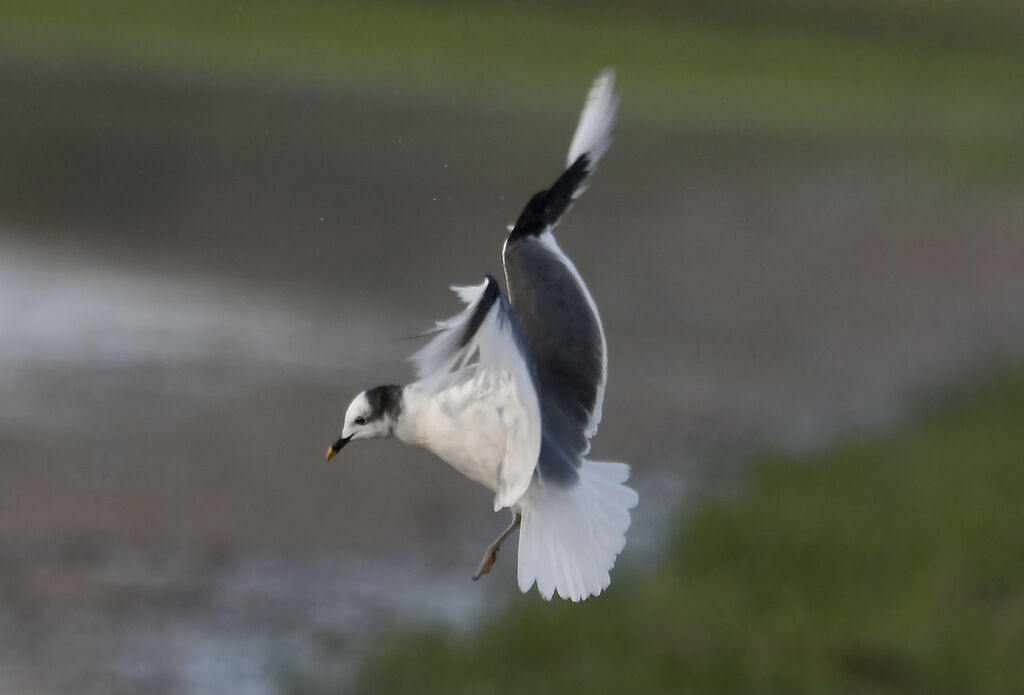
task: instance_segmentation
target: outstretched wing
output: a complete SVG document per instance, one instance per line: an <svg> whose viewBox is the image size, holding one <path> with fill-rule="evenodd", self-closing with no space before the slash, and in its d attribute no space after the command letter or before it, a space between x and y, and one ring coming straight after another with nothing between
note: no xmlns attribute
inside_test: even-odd
<svg viewBox="0 0 1024 695"><path fill-rule="evenodd" d="M544 447L540 463L542 476L574 480L581 456L589 450L589 439L596 433L600 420L607 374L607 346L596 304L572 261L560 249L551 230L585 188L586 181L609 146L619 99L613 90L614 74L608 69L599 76L590 91L569 151L567 168L551 187L534 195L511 230L502 252L510 300L514 307L537 372L544 423Z"/></svg>
<svg viewBox="0 0 1024 695"><path fill-rule="evenodd" d="M435 337L412 357L420 382L426 389L438 391L459 381L473 379L481 386L481 392L493 394L506 434L505 458L497 472L495 510L513 505L527 491L540 454L542 425L533 365L512 307L501 294L497 281L489 274L481 285L452 288L468 306L464 311L445 321L438 322L434 331Z"/></svg>

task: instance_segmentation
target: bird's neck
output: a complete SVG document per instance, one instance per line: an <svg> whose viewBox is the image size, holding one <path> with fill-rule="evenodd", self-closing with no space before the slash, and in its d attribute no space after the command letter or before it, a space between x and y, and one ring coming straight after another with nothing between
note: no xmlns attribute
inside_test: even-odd
<svg viewBox="0 0 1024 695"><path fill-rule="evenodd" d="M422 391L414 386L407 386L402 389L401 397L402 401L401 414L396 423L393 432L394 436L404 443L416 446L424 446L426 442L425 432L423 430L424 415L431 406L430 397Z"/></svg>

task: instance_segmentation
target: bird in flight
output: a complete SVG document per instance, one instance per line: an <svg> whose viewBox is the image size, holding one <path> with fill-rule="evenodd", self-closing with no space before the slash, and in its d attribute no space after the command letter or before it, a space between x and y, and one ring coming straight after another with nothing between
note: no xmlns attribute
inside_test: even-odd
<svg viewBox="0 0 1024 695"><path fill-rule="evenodd" d="M467 307L460 313L435 325L429 342L411 357L417 377L412 384L377 386L357 395L345 413L341 436L326 452L329 460L353 440L392 437L429 450L461 473L495 492L494 511L508 508L514 516L511 524L486 550L473 579L489 572L503 541L519 528L518 586L526 594L535 583L544 600L556 594L574 602L598 595L610 585L610 571L623 547L638 494L627 485L628 465L586 459L601 418L607 375L607 345L597 306L574 264L558 246L552 230L586 187L587 180L609 147L618 104L613 71L605 69L592 85L568 152L567 167L551 187L533 195L510 230L502 252L508 298L489 274L480 285L452 288Z"/></svg>

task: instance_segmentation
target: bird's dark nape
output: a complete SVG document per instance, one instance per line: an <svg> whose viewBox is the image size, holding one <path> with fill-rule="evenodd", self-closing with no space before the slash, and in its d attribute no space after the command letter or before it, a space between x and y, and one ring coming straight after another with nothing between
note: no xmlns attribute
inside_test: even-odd
<svg viewBox="0 0 1024 695"><path fill-rule="evenodd" d="M370 420L377 420L387 415L393 420L397 419L401 412L402 402L401 393L404 386L398 385L381 385L366 391L366 398L371 408Z"/></svg>

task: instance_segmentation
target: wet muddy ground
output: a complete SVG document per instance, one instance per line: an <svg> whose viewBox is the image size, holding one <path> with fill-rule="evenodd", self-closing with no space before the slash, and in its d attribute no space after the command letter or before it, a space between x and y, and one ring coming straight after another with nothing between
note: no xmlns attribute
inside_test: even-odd
<svg viewBox="0 0 1024 695"><path fill-rule="evenodd" d="M391 442L352 447L329 465L322 460L351 395L368 386L408 378L409 337L457 309L447 286L499 271L504 228L531 194L558 173L576 115L509 114L411 102L400 94L340 95L293 87L250 87L18 65L0 67L0 89L6 96L0 138L0 692L276 693L291 671L315 672L318 634L358 643L369 630L422 618L466 625L515 589L510 555L479 585L468 580L481 551L506 520L491 513L489 496L428 455ZM595 457L631 462L642 499L622 562L639 570L656 555L658 531L688 486L761 446L816 446L842 432L885 425L940 387L1020 356L1024 347L1024 196L1015 185L962 185L923 166L912 145L874 142L770 141L712 132L666 132L631 120L626 93L618 140L587 193L558 232L562 247L575 259L602 311L610 350L610 382Z"/></svg>

